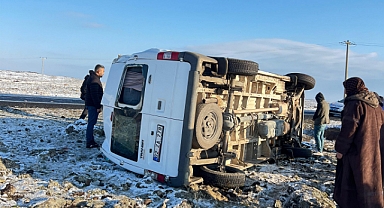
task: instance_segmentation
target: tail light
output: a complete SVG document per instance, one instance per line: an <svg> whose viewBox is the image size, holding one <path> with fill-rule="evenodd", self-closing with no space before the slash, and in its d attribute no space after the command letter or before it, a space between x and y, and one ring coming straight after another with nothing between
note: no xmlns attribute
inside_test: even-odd
<svg viewBox="0 0 384 208"><path fill-rule="evenodd" d="M166 179L165 181L166 177L164 175L160 174L154 173L156 177L155 179L160 182L163 183L165 183Z"/></svg>
<svg viewBox="0 0 384 208"><path fill-rule="evenodd" d="M145 175L149 175L152 179L156 180L162 183L165 183L168 179L169 177L155 172L148 170L143 171L145 172Z"/></svg>
<svg viewBox="0 0 384 208"><path fill-rule="evenodd" d="M178 61L179 59L179 54L181 53L177 52L168 51L166 52L161 52L157 54L157 59L160 60L171 60Z"/></svg>

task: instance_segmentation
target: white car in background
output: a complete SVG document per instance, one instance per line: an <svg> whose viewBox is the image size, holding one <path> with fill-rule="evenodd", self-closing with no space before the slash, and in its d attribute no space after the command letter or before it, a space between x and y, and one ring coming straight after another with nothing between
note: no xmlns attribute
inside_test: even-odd
<svg viewBox="0 0 384 208"><path fill-rule="evenodd" d="M340 100L339 101L330 103L330 116L341 116L341 113L344 107L344 99Z"/></svg>

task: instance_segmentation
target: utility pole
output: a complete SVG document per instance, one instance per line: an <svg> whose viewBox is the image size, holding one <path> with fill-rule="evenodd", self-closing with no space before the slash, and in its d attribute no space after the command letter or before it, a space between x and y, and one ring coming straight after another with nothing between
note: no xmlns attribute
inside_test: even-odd
<svg viewBox="0 0 384 208"><path fill-rule="evenodd" d="M348 40L346 41L340 42L340 44L346 45L346 57L345 72L345 80L349 79L348 78L348 63L349 45L356 45L356 44L351 42Z"/></svg>
<svg viewBox="0 0 384 208"><path fill-rule="evenodd" d="M40 57L42 60L42 67L41 71L42 69L41 73L44 74L44 60L48 58L46 57Z"/></svg>
<svg viewBox="0 0 384 208"><path fill-rule="evenodd" d="M346 41L340 42L340 44L346 45L346 56L345 71L345 80L349 79L348 78L348 63L349 45L356 45L356 44L351 42L348 40ZM344 97L346 96L344 93Z"/></svg>

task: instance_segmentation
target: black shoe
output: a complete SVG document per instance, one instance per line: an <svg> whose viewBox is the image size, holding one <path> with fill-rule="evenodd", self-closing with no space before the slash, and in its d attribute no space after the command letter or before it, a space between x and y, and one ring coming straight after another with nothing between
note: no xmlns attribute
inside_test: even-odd
<svg viewBox="0 0 384 208"><path fill-rule="evenodd" d="M100 145L96 143L94 144L86 145L86 148L99 148L100 146Z"/></svg>

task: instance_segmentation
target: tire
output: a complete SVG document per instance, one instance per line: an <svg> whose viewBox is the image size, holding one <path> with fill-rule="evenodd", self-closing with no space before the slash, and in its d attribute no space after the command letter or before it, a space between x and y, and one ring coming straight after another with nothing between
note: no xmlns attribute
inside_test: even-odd
<svg viewBox="0 0 384 208"><path fill-rule="evenodd" d="M258 63L251 61L243 60L228 58L228 72L226 73L231 74L238 75L249 76L256 75L258 72Z"/></svg>
<svg viewBox="0 0 384 208"><path fill-rule="evenodd" d="M283 147L282 153L287 155L288 157L299 158L307 158L312 157L312 153L310 149L297 147Z"/></svg>
<svg viewBox="0 0 384 208"><path fill-rule="evenodd" d="M199 104L197 107L196 114L195 131L195 135L192 141L193 148L202 148L206 150L209 149L219 142L220 137L222 130L223 124L223 120L222 111L216 103L210 103L206 104Z"/></svg>
<svg viewBox="0 0 384 208"><path fill-rule="evenodd" d="M316 83L314 78L311 76L305 74L297 73L290 73L285 76L287 76L291 77L296 76L297 78L297 83L298 87L304 87L304 90L309 90L314 88Z"/></svg>
<svg viewBox="0 0 384 208"><path fill-rule="evenodd" d="M219 169L219 165L215 164L216 165L212 165L200 166L200 172L201 176L203 179L205 184L211 185L217 187L226 188L230 188L243 187L245 183L245 173L242 171L238 169L232 167L226 166L225 168L225 172L220 172Z"/></svg>

